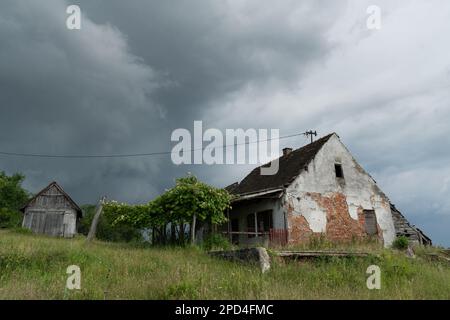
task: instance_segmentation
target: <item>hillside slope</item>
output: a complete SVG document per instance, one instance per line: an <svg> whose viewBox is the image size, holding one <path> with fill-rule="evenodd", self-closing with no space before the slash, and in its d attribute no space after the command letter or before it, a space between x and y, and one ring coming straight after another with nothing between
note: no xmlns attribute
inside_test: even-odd
<svg viewBox="0 0 450 320"><path fill-rule="evenodd" d="M389 250L379 251L380 257L344 259L323 259L307 262L274 262L270 271L262 276L257 267L237 264L209 257L198 248L137 248L130 245L96 242L87 246L84 239L56 239L40 236L19 234L8 231L0 231L0 299L275 299L450 299L450 268L446 263L427 261L421 258L411 259ZM372 264L380 265L382 273L382 290L368 290L366 286L366 268ZM67 280L66 268L70 265L78 265L82 271L81 290L69 290L64 288Z"/></svg>

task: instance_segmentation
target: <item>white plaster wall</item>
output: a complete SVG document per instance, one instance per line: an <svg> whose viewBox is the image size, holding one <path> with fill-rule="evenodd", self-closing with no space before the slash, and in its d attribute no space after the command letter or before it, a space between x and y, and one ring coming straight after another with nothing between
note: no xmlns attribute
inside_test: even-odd
<svg viewBox="0 0 450 320"><path fill-rule="evenodd" d="M357 163L350 153L335 134L333 135L322 148L308 166L308 171L302 171L301 175L288 187L286 195L287 200L294 204L294 214L302 214L309 223L312 230L316 232L324 232L326 229L326 211L318 206L306 193L320 193L325 196L337 192L343 193L346 196L349 209L349 215L356 220L358 219L357 212L358 208L369 210L375 210L377 221L382 231L385 246L390 245L395 237L395 230L388 198L383 194L374 181ZM343 170L345 183L339 183L335 175L334 163L341 163Z"/></svg>

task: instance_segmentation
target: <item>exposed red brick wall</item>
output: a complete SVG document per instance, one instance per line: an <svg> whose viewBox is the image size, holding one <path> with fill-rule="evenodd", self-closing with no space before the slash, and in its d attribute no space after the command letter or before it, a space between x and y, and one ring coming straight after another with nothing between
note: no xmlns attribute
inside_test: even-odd
<svg viewBox="0 0 450 320"><path fill-rule="evenodd" d="M289 231L288 233L289 243L307 243L311 237L314 233L310 228L308 223L304 216L296 214L294 214L294 208L292 203L289 202L285 205L288 213L288 219Z"/></svg>
<svg viewBox="0 0 450 320"><path fill-rule="evenodd" d="M348 242L357 239L363 239L367 237L365 229L365 220L362 207L358 209L358 220L353 219L350 215L345 195L341 193L334 193L328 196L324 196L318 193L308 193L307 195L314 199L319 206L324 209L327 215L326 233L316 233L311 230L307 221L302 215L294 213L294 209L291 203L287 203L286 208L287 208L289 225L289 243L308 243L312 237L321 236L330 241L335 242ZM378 238L382 240L382 233L378 224Z"/></svg>
<svg viewBox="0 0 450 320"><path fill-rule="evenodd" d="M309 240L315 233L311 230L307 221L303 216L299 215L293 215L290 217L290 221L289 226L290 224L289 233L289 242L306 243L309 241Z"/></svg>

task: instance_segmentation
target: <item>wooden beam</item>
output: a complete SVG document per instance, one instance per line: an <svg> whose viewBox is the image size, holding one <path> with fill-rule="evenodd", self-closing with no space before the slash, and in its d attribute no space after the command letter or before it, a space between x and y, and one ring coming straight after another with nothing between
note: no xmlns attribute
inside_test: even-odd
<svg viewBox="0 0 450 320"><path fill-rule="evenodd" d="M319 257L364 257L368 256L368 253L364 252L356 252L334 251L279 251L275 253L280 257L291 258L296 258Z"/></svg>
<svg viewBox="0 0 450 320"><path fill-rule="evenodd" d="M268 235L271 233L269 232L252 232L236 231L232 231L228 232L226 231L221 232L224 234L234 234L251 235L257 235L255 234L264 235Z"/></svg>

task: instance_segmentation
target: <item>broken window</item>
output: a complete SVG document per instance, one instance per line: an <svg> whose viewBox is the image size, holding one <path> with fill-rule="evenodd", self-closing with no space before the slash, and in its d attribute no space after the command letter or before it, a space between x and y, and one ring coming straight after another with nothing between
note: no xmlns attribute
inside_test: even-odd
<svg viewBox="0 0 450 320"><path fill-rule="evenodd" d="M273 227L272 216L272 210L267 210L256 213L256 216L254 213L247 216L247 232L269 233L271 228ZM249 234L248 237L251 238L257 236L254 234ZM255 228L255 221L256 223L257 228Z"/></svg>
<svg viewBox="0 0 450 320"><path fill-rule="evenodd" d="M335 173L337 178L344 178L344 176L342 166L341 164L335 164Z"/></svg>
<svg viewBox="0 0 450 320"><path fill-rule="evenodd" d="M364 210L365 224L365 229L367 234L370 235L376 235L377 233L377 222L375 212L374 210Z"/></svg>

